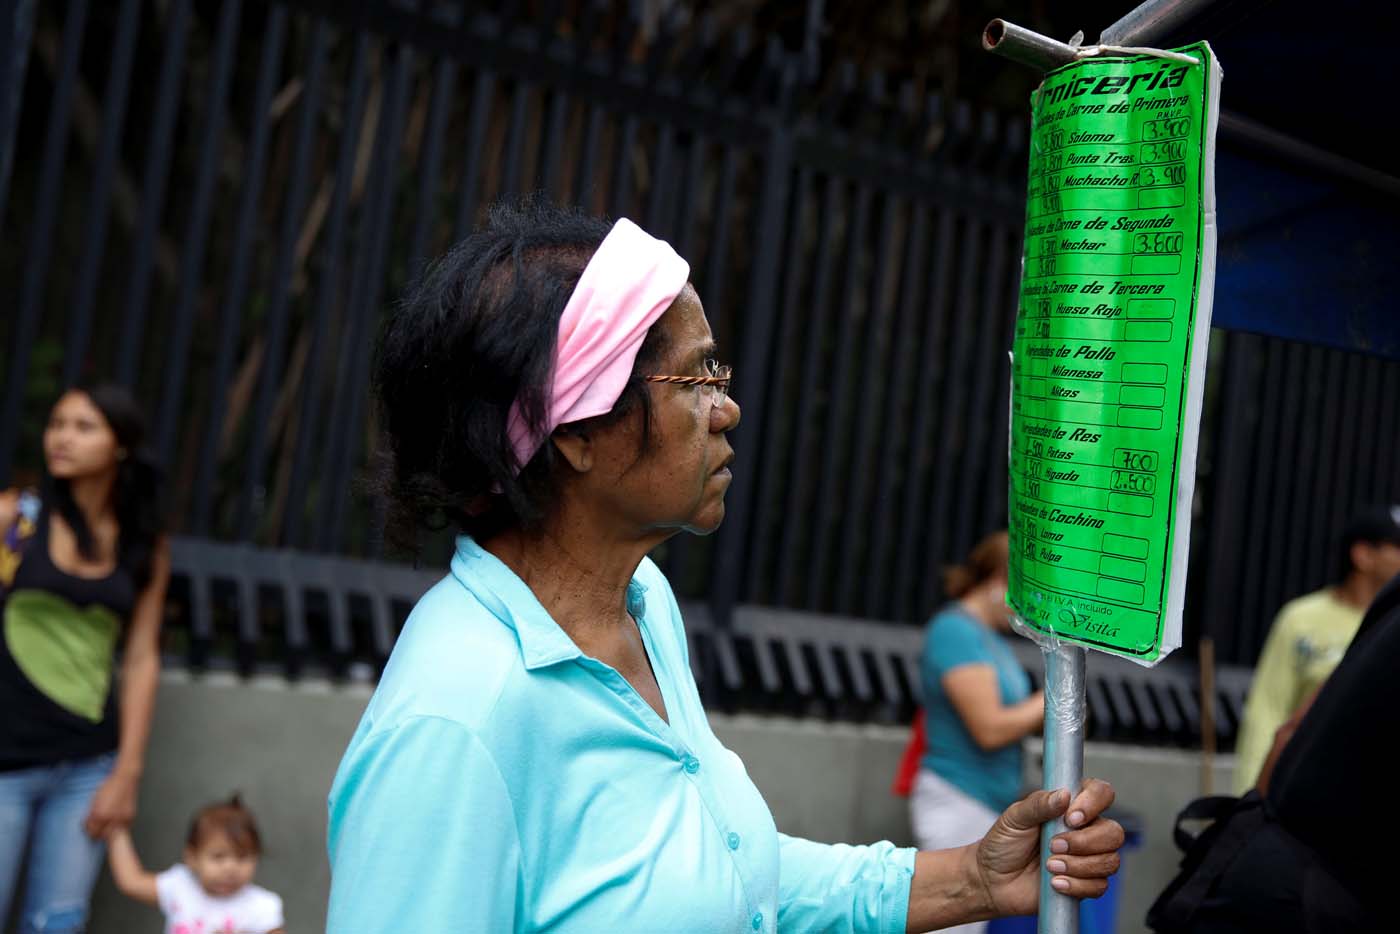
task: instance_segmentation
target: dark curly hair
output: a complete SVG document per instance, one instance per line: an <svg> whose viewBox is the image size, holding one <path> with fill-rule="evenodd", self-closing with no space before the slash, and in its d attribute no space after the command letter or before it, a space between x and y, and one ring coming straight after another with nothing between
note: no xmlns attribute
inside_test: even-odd
<svg viewBox="0 0 1400 934"><path fill-rule="evenodd" d="M386 533L391 540L414 549L420 532L453 527L482 541L508 528L536 528L551 511L557 486L555 446L546 442L525 465L518 465L508 435L508 414L516 399L531 430L544 434L559 319L588 261L611 229L611 223L575 209L556 206L536 195L493 205L483 225L431 266L389 316L378 342L373 377L383 434L378 492L388 500ZM665 353L663 329L652 327L639 351L633 373L612 412L573 426L609 424L641 410L641 456L650 442L650 399L639 376Z"/></svg>
<svg viewBox="0 0 1400 934"><path fill-rule="evenodd" d="M112 495L118 526L117 560L133 577L139 587L145 586L150 577L155 545L164 528L164 474L151 450L146 446L147 422L139 405L126 387L111 383L92 386L77 385L67 391L84 394L100 412L126 455L119 463ZM73 532L79 553L88 560L96 559L95 539L85 517L72 496L69 481L52 477L45 469L41 483L41 497L60 514Z"/></svg>

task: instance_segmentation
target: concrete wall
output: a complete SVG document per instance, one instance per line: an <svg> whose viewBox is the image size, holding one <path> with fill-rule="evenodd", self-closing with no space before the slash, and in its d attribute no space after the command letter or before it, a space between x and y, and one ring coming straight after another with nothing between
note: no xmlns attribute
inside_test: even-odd
<svg viewBox="0 0 1400 934"><path fill-rule="evenodd" d="M291 686L279 678L244 682L226 676L209 676L196 680L180 673L165 673L161 685L133 837L145 866L154 872L179 860L191 814L201 805L239 791L258 819L265 851L257 881L283 896L290 934L324 931L329 869L325 853L326 797L336 767L371 693L367 688L331 688L321 681ZM94 898L91 934L136 934L161 931L159 911L124 899L104 872Z"/></svg>
<svg viewBox="0 0 1400 934"><path fill-rule="evenodd" d="M319 682L293 686L279 680L243 682L220 676L198 678L171 672L163 680L134 836L148 868L164 868L179 857L189 815L201 804L239 790L260 819L266 851L258 880L283 895L291 934L323 930L329 871L325 855L325 797L338 761L370 694L366 688L333 688ZM889 786L907 734L899 728L834 724L751 716L713 717L718 736L742 757L783 831L820 840L858 842L887 838L902 844L912 843L905 800L890 795ZM1146 843L1125 858L1119 932L1140 933L1147 905L1174 872L1177 858L1171 840L1171 821L1180 805L1198 793L1200 770L1196 757L1185 753L1093 744L1086 751L1086 772L1115 782L1121 806L1138 814L1146 824ZM159 931L158 913L120 897L104 873L95 898L92 934L134 934ZM1216 789L1226 788L1231 761L1221 760L1216 771ZM1029 763L1038 769L1033 743Z"/></svg>

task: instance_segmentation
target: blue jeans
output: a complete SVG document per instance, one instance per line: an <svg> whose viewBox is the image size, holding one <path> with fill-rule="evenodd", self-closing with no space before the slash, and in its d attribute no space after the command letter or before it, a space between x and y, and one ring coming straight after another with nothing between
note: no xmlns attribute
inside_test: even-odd
<svg viewBox="0 0 1400 934"><path fill-rule="evenodd" d="M18 934L77 934L85 929L93 886L103 858L105 845L88 837L82 828L96 790L113 770L115 754L105 755L16 771L0 771L0 927L7 917L19 872L28 849L27 884L19 920Z"/></svg>

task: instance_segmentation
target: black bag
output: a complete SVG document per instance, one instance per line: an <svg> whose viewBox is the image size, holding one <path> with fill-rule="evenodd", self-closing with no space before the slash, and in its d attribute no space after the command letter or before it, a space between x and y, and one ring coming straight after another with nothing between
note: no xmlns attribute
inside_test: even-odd
<svg viewBox="0 0 1400 934"><path fill-rule="evenodd" d="M1230 932L1268 932L1272 934L1343 934L1379 930L1354 899L1327 871L1314 852L1275 821L1268 803L1254 790L1242 797L1216 796L1193 800L1178 815L1172 836L1184 854L1180 871L1149 909L1146 924L1159 934L1226 934ZM1213 823L1194 836L1182 824L1203 819Z"/></svg>
<svg viewBox="0 0 1400 934"><path fill-rule="evenodd" d="M1150 907L1147 917L1148 927L1163 934L1190 931L1192 922L1215 882L1243 848L1250 836L1262 826L1264 815L1261 799L1255 791L1242 798L1223 796L1202 797L1191 802L1177 815L1173 830L1173 839L1184 855L1179 873ZM1210 819L1211 825L1194 837L1183 826L1184 822Z"/></svg>

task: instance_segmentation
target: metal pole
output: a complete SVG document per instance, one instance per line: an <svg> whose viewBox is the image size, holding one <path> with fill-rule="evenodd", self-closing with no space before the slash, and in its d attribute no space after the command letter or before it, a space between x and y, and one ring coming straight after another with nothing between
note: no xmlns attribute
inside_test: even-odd
<svg viewBox="0 0 1400 934"><path fill-rule="evenodd" d="M0 220L4 216L23 94L23 90L35 19L35 3L31 0L20 0L12 6L9 18L0 27L0 79Z"/></svg>
<svg viewBox="0 0 1400 934"><path fill-rule="evenodd" d="M1175 29L1210 5L1213 0L1147 0L1101 32L1099 43L1107 45L1134 46L1145 46L1168 35Z"/></svg>
<svg viewBox="0 0 1400 934"><path fill-rule="evenodd" d="M1043 650L1046 664L1043 771L1043 787L1048 790L1066 788L1073 797L1081 785L1083 769L1083 730L1085 711L1086 650L1076 646L1063 644ZM1079 927L1079 901L1056 891L1051 885L1052 874L1042 868L1040 891L1038 925L1039 934L1077 934ZM1044 825L1041 838L1041 867L1052 857L1050 844L1053 837L1068 828L1062 819Z"/></svg>
<svg viewBox="0 0 1400 934"><path fill-rule="evenodd" d="M1218 134L1240 146L1280 159L1286 163L1313 170L1341 181L1368 188L1392 198L1400 198L1400 178L1370 167L1275 130L1232 112L1221 111Z"/></svg>
<svg viewBox="0 0 1400 934"><path fill-rule="evenodd" d="M1075 50L1068 45L1001 19L992 19L985 28L982 37L983 48L1042 71L1047 71L1076 60Z"/></svg>
<svg viewBox="0 0 1400 934"><path fill-rule="evenodd" d="M1214 641L1209 635L1201 638L1199 646L1200 698L1202 738L1202 761L1201 794L1207 796L1213 794L1213 771L1216 748L1216 733L1214 717L1215 679L1215 660Z"/></svg>

